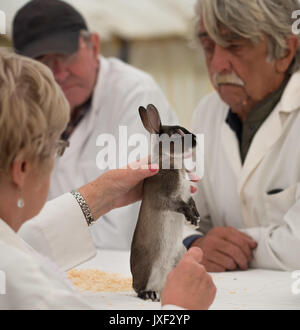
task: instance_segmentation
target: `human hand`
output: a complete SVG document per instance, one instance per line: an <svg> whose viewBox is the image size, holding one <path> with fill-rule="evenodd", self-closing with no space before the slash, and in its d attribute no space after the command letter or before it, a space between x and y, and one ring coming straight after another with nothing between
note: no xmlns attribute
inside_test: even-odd
<svg viewBox="0 0 300 330"><path fill-rule="evenodd" d="M90 209L94 219L97 219L108 212L115 208L126 206L141 199L142 193L143 182L145 178L158 174L158 165L155 164L151 165L148 164L148 158L128 165L121 169L111 170L103 174L95 180L80 188L79 191L81 193Z"/></svg>
<svg viewBox="0 0 300 330"><path fill-rule="evenodd" d="M110 181L110 192L113 196L114 200L113 208L117 208L125 206L133 203L142 199L142 193L143 181L147 178L153 176L157 174L159 170L158 164L149 164L149 157L136 162L132 163L121 169L117 170L110 171L104 174L105 178ZM199 178L192 172L187 174L191 182L198 182ZM191 192L192 194L196 192L197 188L191 185Z"/></svg>
<svg viewBox="0 0 300 330"><path fill-rule="evenodd" d="M158 173L159 169L157 164L149 164L149 157L136 162L132 163L123 168L109 171L105 173L95 180L80 188L79 191L85 199L89 207L94 218L96 219L115 208L120 208L141 200L143 183L144 179L155 175ZM195 193L197 189L191 185L191 193ZM198 178L193 177L189 179L193 182L197 182Z"/></svg>
<svg viewBox="0 0 300 330"><path fill-rule="evenodd" d="M107 184L109 190L107 193L111 196L112 202L112 209L126 206L138 201L142 199L143 185L144 179L148 178L155 175L159 172L159 166L156 164L148 164L148 158L147 158L140 161L130 164L123 168L115 170L112 170L103 174L102 178Z"/></svg>
<svg viewBox="0 0 300 330"><path fill-rule="evenodd" d="M162 305L176 305L183 308L193 310L207 310L214 300L216 293L216 288L210 275L206 271L205 267L200 264L204 253L198 248L191 248L182 258L176 267L169 273L166 284L161 295L161 301Z"/></svg>
<svg viewBox="0 0 300 330"><path fill-rule="evenodd" d="M257 243L254 241L247 235L234 228L228 227L216 227L209 231L207 235L198 239L193 242L192 247L200 247L203 251L204 255L202 263L206 268L208 272L224 272L228 270L232 271L238 269L244 270L248 269L249 262L253 259L252 250L257 247Z"/></svg>

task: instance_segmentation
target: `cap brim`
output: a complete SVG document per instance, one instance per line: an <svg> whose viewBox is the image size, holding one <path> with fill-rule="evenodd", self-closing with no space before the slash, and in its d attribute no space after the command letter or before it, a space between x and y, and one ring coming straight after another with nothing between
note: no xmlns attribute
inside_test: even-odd
<svg viewBox="0 0 300 330"><path fill-rule="evenodd" d="M77 51L79 44L79 31L71 32L55 34L51 35L35 41L29 44L23 49L19 52L23 55L33 58L37 58L49 54L65 54L69 55Z"/></svg>

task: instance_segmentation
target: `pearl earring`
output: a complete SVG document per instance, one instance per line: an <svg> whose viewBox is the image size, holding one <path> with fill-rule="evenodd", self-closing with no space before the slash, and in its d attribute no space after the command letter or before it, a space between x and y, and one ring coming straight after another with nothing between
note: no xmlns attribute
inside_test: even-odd
<svg viewBox="0 0 300 330"><path fill-rule="evenodd" d="M24 208L25 204L24 199L23 198L19 198L17 202L17 207L21 209L22 208Z"/></svg>

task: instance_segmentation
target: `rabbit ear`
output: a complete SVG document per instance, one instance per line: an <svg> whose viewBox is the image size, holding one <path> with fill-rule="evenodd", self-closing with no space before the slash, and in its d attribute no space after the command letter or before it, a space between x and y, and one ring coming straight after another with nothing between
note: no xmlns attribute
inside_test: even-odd
<svg viewBox="0 0 300 330"><path fill-rule="evenodd" d="M148 114L147 110L143 107L141 107L143 106L139 107L139 113L143 124L145 128L150 134L154 134L155 133L152 127L151 126L151 125L148 118Z"/></svg>
<svg viewBox="0 0 300 330"><path fill-rule="evenodd" d="M161 126L162 126L160 117L159 113L157 109L154 105L151 104L147 106L148 118L151 126L155 133L157 134L160 132Z"/></svg>

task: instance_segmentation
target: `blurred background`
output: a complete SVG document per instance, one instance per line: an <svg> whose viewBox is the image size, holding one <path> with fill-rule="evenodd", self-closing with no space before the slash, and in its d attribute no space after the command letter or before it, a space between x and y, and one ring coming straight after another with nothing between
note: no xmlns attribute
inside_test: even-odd
<svg viewBox="0 0 300 330"><path fill-rule="evenodd" d="M112 56L120 58L126 62L151 74L160 86L177 114L182 125L186 127L190 126L192 114L201 98L213 90L209 80L202 51L194 40L194 8L196 0L65 0L83 14L91 31L99 33L102 42L101 53L105 56ZM0 35L0 47L12 47L11 38L11 27L13 18L17 10L29 0L1 0L0 9L6 14L6 35Z"/></svg>

